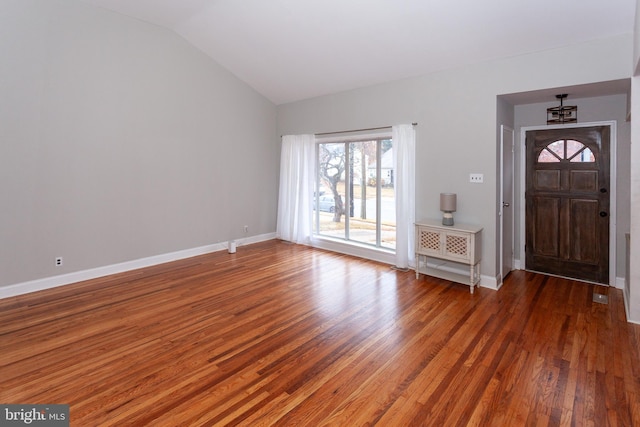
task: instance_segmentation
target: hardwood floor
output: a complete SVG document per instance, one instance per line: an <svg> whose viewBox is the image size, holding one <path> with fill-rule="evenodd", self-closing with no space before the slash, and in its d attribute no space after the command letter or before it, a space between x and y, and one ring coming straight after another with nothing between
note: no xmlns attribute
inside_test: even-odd
<svg viewBox="0 0 640 427"><path fill-rule="evenodd" d="M31 294L0 300L0 403L69 403L72 426L189 426L206 425L361 426L547 425L640 426L640 326L626 323L620 289L596 287L609 296L609 305L592 302L593 285L515 270L499 292L481 288L472 295L466 286L395 270L386 265L277 241L239 247L236 254L220 252Z"/></svg>

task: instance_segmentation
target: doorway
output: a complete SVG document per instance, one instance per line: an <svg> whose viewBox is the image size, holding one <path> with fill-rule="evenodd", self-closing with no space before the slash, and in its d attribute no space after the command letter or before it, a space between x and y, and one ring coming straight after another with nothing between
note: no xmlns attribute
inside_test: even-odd
<svg viewBox="0 0 640 427"><path fill-rule="evenodd" d="M595 125L569 128L540 129L527 131L525 139L525 166L524 175L525 216L524 220L525 238L525 269L602 284L610 284L611 194L611 168L612 150L611 125Z"/></svg>

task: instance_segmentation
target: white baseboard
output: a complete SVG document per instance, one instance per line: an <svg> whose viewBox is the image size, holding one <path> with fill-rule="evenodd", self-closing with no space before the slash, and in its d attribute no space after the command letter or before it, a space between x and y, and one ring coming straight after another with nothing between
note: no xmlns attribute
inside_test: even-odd
<svg viewBox="0 0 640 427"><path fill-rule="evenodd" d="M497 278L490 276L481 275L481 278L479 286L485 288L491 289L496 291L500 289L502 285L502 282L499 282Z"/></svg>
<svg viewBox="0 0 640 427"><path fill-rule="evenodd" d="M0 299L29 293L115 274L196 256L228 249L229 242L218 243L129 261L61 275L48 277L11 285L0 287ZM377 261L390 264L394 263L394 257L378 251L365 250L361 252L352 250L344 250L345 245L336 244L332 242L324 242L319 244L315 241L317 247L357 256L373 259ZM241 239L235 241L238 247L249 244L270 240L276 238L275 232ZM481 275L479 286L498 291L502 285L496 277ZM615 285L616 288L624 289L624 278L617 277Z"/></svg>
<svg viewBox="0 0 640 427"><path fill-rule="evenodd" d="M83 281L151 266L196 256L228 249L228 242L221 242L219 243L183 250L129 261L61 275L43 278L21 283L0 287L0 299L57 287ZM270 233L236 240L237 247L244 245L274 239L276 233Z"/></svg>

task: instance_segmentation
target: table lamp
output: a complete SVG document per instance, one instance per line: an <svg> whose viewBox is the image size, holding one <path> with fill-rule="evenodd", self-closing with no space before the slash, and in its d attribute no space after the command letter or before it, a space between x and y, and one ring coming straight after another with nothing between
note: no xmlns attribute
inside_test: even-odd
<svg viewBox="0 0 640 427"><path fill-rule="evenodd" d="M440 210L444 212L442 222L443 225L450 226L454 226L454 221L452 212L456 212L457 195L454 193L440 193Z"/></svg>

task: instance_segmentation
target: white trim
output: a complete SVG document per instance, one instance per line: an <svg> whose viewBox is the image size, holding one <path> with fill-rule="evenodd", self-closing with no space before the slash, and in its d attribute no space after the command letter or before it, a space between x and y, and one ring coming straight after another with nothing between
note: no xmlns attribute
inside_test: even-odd
<svg viewBox="0 0 640 427"><path fill-rule="evenodd" d="M366 245L362 245L352 241L345 241L338 239L332 239L325 236L320 236L316 235L312 237L310 246L343 254L371 260L391 265L395 265L395 252L391 251L387 251Z"/></svg>
<svg viewBox="0 0 640 427"><path fill-rule="evenodd" d="M502 286L504 279L503 274L504 262L504 202L503 198L504 188L504 143L505 145L504 137L505 131L511 133L511 197L512 226L511 247L512 252L511 263L511 268L514 269L515 241L515 220L516 216L513 210L515 202L515 133L514 129L501 123L500 142L499 167L499 195L498 200L499 232L498 245L499 243L499 265L496 283L498 289Z"/></svg>
<svg viewBox="0 0 640 427"><path fill-rule="evenodd" d="M499 282L498 277L493 277L486 275L481 275L479 286L485 288L497 291L502 287L503 283L502 279L501 277Z"/></svg>
<svg viewBox="0 0 640 427"><path fill-rule="evenodd" d="M0 299L53 288L83 281L151 266L228 249L228 242L221 242L219 243L183 250L124 262L66 274L44 278L16 284L0 287ZM239 246L274 239L275 233L265 234L237 240L235 245Z"/></svg>
<svg viewBox="0 0 640 427"><path fill-rule="evenodd" d="M623 296L624 305L626 318L627 322L630 323L640 325L640 321L635 320L630 317L630 302L626 292L622 292Z"/></svg>
<svg viewBox="0 0 640 427"><path fill-rule="evenodd" d="M616 181L617 177L617 121L612 120L610 121L603 121L583 123L579 123L568 125L554 125L521 127L520 132L520 210L520 246L519 250L521 263L524 270L525 266L525 253L524 249L526 241L525 230L525 210L526 206L525 193L526 178L525 174L526 170L526 151L525 147L526 139L526 132L530 131L588 127L597 126L610 126L610 179L609 238L609 285L617 287L616 280L616 237L617 225L616 221L617 217L617 185Z"/></svg>
<svg viewBox="0 0 640 427"><path fill-rule="evenodd" d="M524 261L519 259L515 259L517 260L514 260L514 264L513 266L514 270L524 270Z"/></svg>

